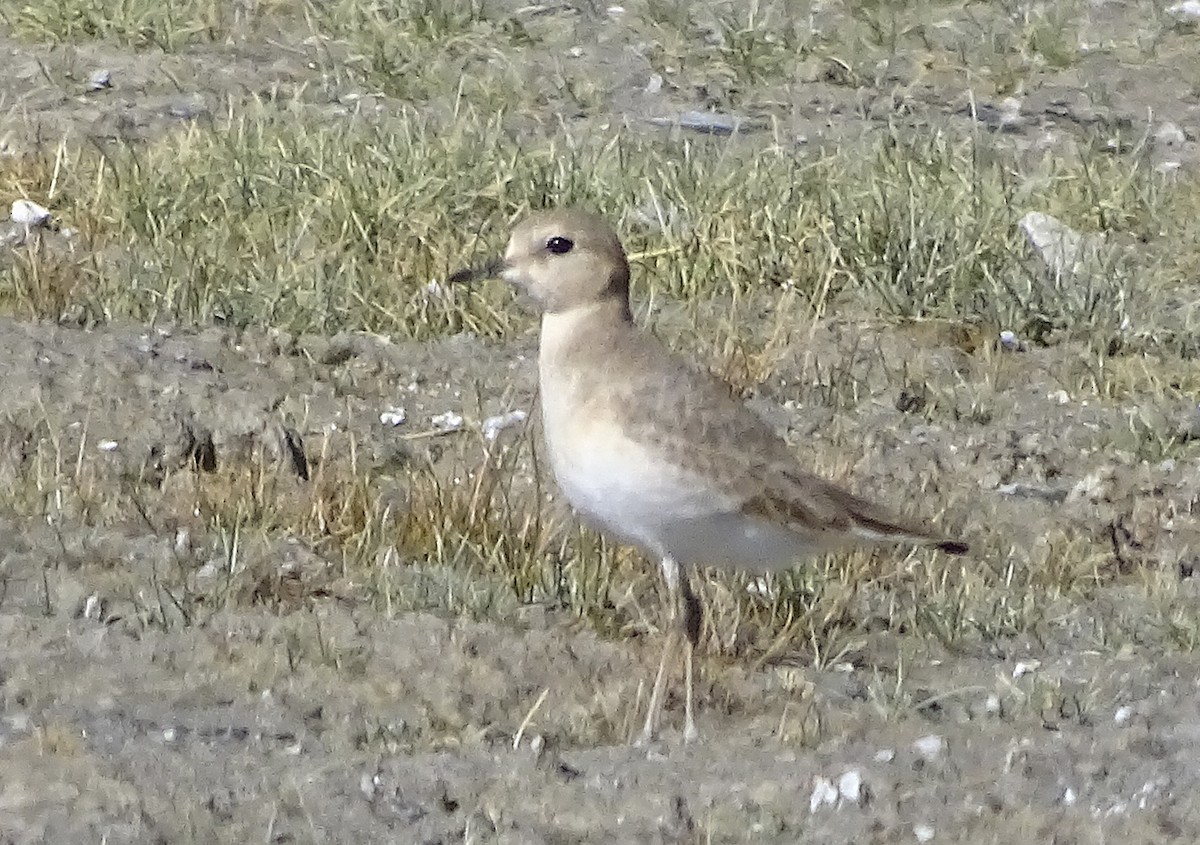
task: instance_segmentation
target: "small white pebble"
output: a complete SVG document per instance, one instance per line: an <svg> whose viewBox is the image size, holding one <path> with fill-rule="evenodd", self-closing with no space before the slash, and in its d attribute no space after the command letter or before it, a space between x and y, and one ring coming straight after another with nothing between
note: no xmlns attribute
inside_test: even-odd
<svg viewBox="0 0 1200 845"><path fill-rule="evenodd" d="M464 421L461 415L452 411L446 411L446 412L432 416L431 423L434 428L442 432L450 432L459 430L462 426Z"/></svg>
<svg viewBox="0 0 1200 845"><path fill-rule="evenodd" d="M918 739L913 743L913 747L926 761L932 761L938 758L944 750L944 740L938 735L931 734Z"/></svg>
<svg viewBox="0 0 1200 845"><path fill-rule="evenodd" d="M44 225L50 220L51 214L49 210L35 202L25 199L19 199L12 203L10 214L12 222L28 227L32 227Z"/></svg>
<svg viewBox="0 0 1200 845"><path fill-rule="evenodd" d="M1157 143L1169 146L1179 146L1185 143L1187 139L1185 134L1175 123L1167 121L1161 124L1154 133L1154 138Z"/></svg>
<svg viewBox="0 0 1200 845"><path fill-rule="evenodd" d="M1014 680L1018 679L1025 675L1036 671L1040 666L1040 661L1036 660L1018 661L1014 667L1011 675Z"/></svg>
<svg viewBox="0 0 1200 845"><path fill-rule="evenodd" d="M1060 405L1064 405L1070 403L1070 397L1066 390L1060 389L1047 394L1047 399Z"/></svg>
<svg viewBox="0 0 1200 845"><path fill-rule="evenodd" d="M895 750L890 748L886 749L881 749L876 752L873 759L877 762L886 763L892 762L895 757Z"/></svg>
<svg viewBox="0 0 1200 845"><path fill-rule="evenodd" d="M430 280L425 286L425 292L427 297L432 298L441 298L447 295L448 290L443 284L436 280Z"/></svg>
<svg viewBox="0 0 1200 845"><path fill-rule="evenodd" d="M999 335L999 339L1002 346L1009 351L1016 351L1020 349L1021 345L1018 337L1012 330L1002 330Z"/></svg>
<svg viewBox="0 0 1200 845"><path fill-rule="evenodd" d="M1065 806L1073 806L1077 800L1077 795L1074 789L1068 786L1064 791L1061 797L1061 803Z"/></svg>
<svg viewBox="0 0 1200 845"><path fill-rule="evenodd" d="M759 577L751 580L747 583L746 588L747 593L768 598L774 598L776 591L772 584L770 579L765 577Z"/></svg>
<svg viewBox="0 0 1200 845"><path fill-rule="evenodd" d="M1020 123L1021 117L1022 104L1020 100L1014 97L1007 97L999 103L1000 119L1001 126L1007 127L1011 127Z"/></svg>
<svg viewBox="0 0 1200 845"><path fill-rule="evenodd" d="M986 713L993 715L1000 715L1002 707L1000 699L998 695L993 693L986 698L984 708Z"/></svg>
<svg viewBox="0 0 1200 845"><path fill-rule="evenodd" d="M178 736L176 729L172 727L171 728L167 728L162 731L162 737L165 742L175 742Z"/></svg>
<svg viewBox="0 0 1200 845"><path fill-rule="evenodd" d="M24 733L30 730L31 720L30 716L25 713L16 713L16 714L5 716L3 720L8 726L11 731L18 733Z"/></svg>
<svg viewBox="0 0 1200 845"><path fill-rule="evenodd" d="M862 802L863 787L861 773L856 770L849 770L840 777L837 784L839 796L845 801L856 805Z"/></svg>
<svg viewBox="0 0 1200 845"><path fill-rule="evenodd" d="M1129 723L1133 715L1133 709L1129 706L1125 705L1118 708L1114 715L1114 722L1117 726L1124 727Z"/></svg>
<svg viewBox="0 0 1200 845"><path fill-rule="evenodd" d="M626 8L620 5L610 5L607 9L607 14L611 17L619 17L625 14Z"/></svg>
<svg viewBox="0 0 1200 845"><path fill-rule="evenodd" d="M1147 809L1160 785L1158 780L1145 782L1133 795L1132 798L1136 803L1138 808L1143 810Z"/></svg>
<svg viewBox="0 0 1200 845"><path fill-rule="evenodd" d="M810 796L810 813L814 813L822 807L828 805L836 805L839 797L839 790L828 778L817 776L813 780L813 790Z"/></svg>
<svg viewBox="0 0 1200 845"><path fill-rule="evenodd" d="M935 830L930 824L920 823L913 827L913 833L918 842L923 843L931 842L935 835Z"/></svg>
<svg viewBox="0 0 1200 845"><path fill-rule="evenodd" d="M489 441L494 441L502 431L526 421L527 413L523 410L518 409L504 414L489 417L483 421L481 428L484 438Z"/></svg>
<svg viewBox="0 0 1200 845"><path fill-rule="evenodd" d="M109 70L105 69L99 69L92 72L89 77L88 84L88 90L95 92L111 87L111 74Z"/></svg>
<svg viewBox="0 0 1200 845"><path fill-rule="evenodd" d="M107 452L115 451L118 447L118 442L111 440L106 440L98 442L97 447L100 451Z"/></svg>
<svg viewBox="0 0 1200 845"><path fill-rule="evenodd" d="M380 423L388 426L395 427L404 423L407 417L405 408L392 406L380 413L379 417Z"/></svg>
<svg viewBox="0 0 1200 845"><path fill-rule="evenodd" d="M1166 12L1181 23L1200 23L1200 0L1183 0L1183 2L1177 3L1167 8Z"/></svg>

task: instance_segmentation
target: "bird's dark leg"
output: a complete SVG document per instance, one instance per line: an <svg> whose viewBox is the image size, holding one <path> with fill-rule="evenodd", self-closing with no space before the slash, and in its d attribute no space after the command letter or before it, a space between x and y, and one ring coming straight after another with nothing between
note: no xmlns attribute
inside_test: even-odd
<svg viewBox="0 0 1200 845"><path fill-rule="evenodd" d="M700 737L694 718L694 675L693 671L694 653L699 642L703 617L703 606L692 589L686 569L681 568L679 574L680 594L683 600L681 624L686 641L685 662L685 722L683 738L685 742L692 742Z"/></svg>

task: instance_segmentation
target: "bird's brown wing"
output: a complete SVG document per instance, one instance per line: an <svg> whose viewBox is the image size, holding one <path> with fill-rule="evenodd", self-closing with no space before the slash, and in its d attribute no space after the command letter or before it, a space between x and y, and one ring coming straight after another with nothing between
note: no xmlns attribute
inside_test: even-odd
<svg viewBox="0 0 1200 845"><path fill-rule="evenodd" d="M668 453L674 461L701 477L719 478L743 512L784 524L829 546L849 543L911 543L933 546L954 554L966 553L968 544L944 536L919 521L905 518L801 468L788 445L765 421L733 396L729 386L674 354L665 356L654 338L641 334L637 342L646 348L625 361L618 395L609 406L621 408L629 434Z"/></svg>

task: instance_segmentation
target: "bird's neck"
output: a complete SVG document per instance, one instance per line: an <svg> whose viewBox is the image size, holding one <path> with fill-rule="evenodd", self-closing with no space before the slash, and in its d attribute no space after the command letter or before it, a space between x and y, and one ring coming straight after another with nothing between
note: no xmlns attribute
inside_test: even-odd
<svg viewBox="0 0 1200 845"><path fill-rule="evenodd" d="M579 355L603 355L629 333L636 331L627 298L614 296L569 309L544 313L542 317L539 356L543 366L559 363L568 365Z"/></svg>

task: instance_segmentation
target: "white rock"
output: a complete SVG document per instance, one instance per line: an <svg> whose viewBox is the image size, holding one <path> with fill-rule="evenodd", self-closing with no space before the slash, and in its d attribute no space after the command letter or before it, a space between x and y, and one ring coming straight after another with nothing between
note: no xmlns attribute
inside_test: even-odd
<svg viewBox="0 0 1200 845"><path fill-rule="evenodd" d="M931 734L918 739L913 743L913 747L925 760L930 761L936 760L942 753L944 749L944 740L938 735Z"/></svg>
<svg viewBox="0 0 1200 845"><path fill-rule="evenodd" d="M1047 399L1054 402L1059 405L1067 405L1070 401L1070 396L1063 388L1047 394Z"/></svg>
<svg viewBox="0 0 1200 845"><path fill-rule="evenodd" d="M1019 99L1011 96L1002 100L996 109L996 115L999 127L1003 130L1012 130L1018 128L1022 122L1021 112L1022 104Z"/></svg>
<svg viewBox="0 0 1200 845"><path fill-rule="evenodd" d="M824 806L836 806L839 796L839 790L827 777L815 776L813 782L813 790L810 796L810 813L814 813Z"/></svg>
<svg viewBox="0 0 1200 845"><path fill-rule="evenodd" d="M1010 351L1019 351L1021 348L1020 340L1014 332L1010 330L1002 330L999 335L1000 342L1003 348Z"/></svg>
<svg viewBox="0 0 1200 845"><path fill-rule="evenodd" d="M843 801L857 805L862 802L863 794L863 784L860 772L856 770L849 770L839 778L837 786L839 795Z"/></svg>
<svg viewBox="0 0 1200 845"><path fill-rule="evenodd" d="M442 432L452 432L461 429L464 421L463 417L457 413L452 411L448 411L443 413L435 415L431 418L431 423L434 428Z"/></svg>
<svg viewBox="0 0 1200 845"><path fill-rule="evenodd" d="M1171 785L1171 779L1166 776L1161 776L1146 782L1132 795L1139 808L1144 810L1151 806L1155 801L1156 796L1162 795L1168 791Z"/></svg>
<svg viewBox="0 0 1200 845"><path fill-rule="evenodd" d="M1002 708L1001 700L997 694L993 693L987 696L984 707L986 713L993 715L1000 715Z"/></svg>
<svg viewBox="0 0 1200 845"><path fill-rule="evenodd" d="M1029 212L1018 222L1031 246L1035 249L1050 272L1056 276L1073 276L1098 266L1104 239L1102 235L1085 235L1072 229L1050 215L1039 212Z"/></svg>
<svg viewBox="0 0 1200 845"><path fill-rule="evenodd" d="M920 823L913 826L913 834L919 843L926 843L931 841L935 835L935 830L930 824Z"/></svg>
<svg viewBox="0 0 1200 845"><path fill-rule="evenodd" d="M111 452L117 449L119 444L115 441L111 440L105 440L98 443L97 447L100 451L107 452Z"/></svg>
<svg viewBox="0 0 1200 845"><path fill-rule="evenodd" d="M105 69L98 69L90 74L88 81L88 90L93 92L103 90L111 87L111 74L109 70Z"/></svg>
<svg viewBox="0 0 1200 845"><path fill-rule="evenodd" d="M24 733L30 730L31 719L29 715L25 713L17 713L3 717L3 722L7 724L10 731L17 733Z"/></svg>
<svg viewBox="0 0 1200 845"><path fill-rule="evenodd" d="M1200 24L1200 0L1183 0L1183 2L1177 3L1167 8L1166 12L1179 23L1196 24Z"/></svg>
<svg viewBox="0 0 1200 845"><path fill-rule="evenodd" d="M895 759L895 749L880 749L875 753L874 758L875 762L888 763Z"/></svg>
<svg viewBox="0 0 1200 845"><path fill-rule="evenodd" d="M407 419L405 408L392 406L386 409L380 413L379 418L381 424L393 427L403 424Z"/></svg>
<svg viewBox="0 0 1200 845"><path fill-rule="evenodd" d="M1167 121L1161 124L1154 134L1154 138L1157 143L1166 146L1178 146L1182 145L1187 141L1186 136L1182 129L1172 122Z"/></svg>
<svg viewBox="0 0 1200 845"><path fill-rule="evenodd" d="M1126 726L1130 721L1134 713L1133 708L1127 705L1123 705L1117 709L1114 715L1114 722L1117 726L1122 727Z"/></svg>
<svg viewBox="0 0 1200 845"><path fill-rule="evenodd" d="M35 202L25 199L19 199L12 203L10 214L12 222L29 227L43 226L49 222L52 214L49 210Z"/></svg>
<svg viewBox="0 0 1200 845"><path fill-rule="evenodd" d="M1068 786L1064 791L1061 797L1061 803L1065 806L1073 806L1077 800L1077 795L1074 789Z"/></svg>
<svg viewBox="0 0 1200 845"><path fill-rule="evenodd" d="M1018 679L1025 675L1033 672L1040 668L1040 661L1036 660L1030 660L1028 661L1018 661L1014 667L1012 674L1014 680Z"/></svg>
<svg viewBox="0 0 1200 845"><path fill-rule="evenodd" d="M494 441L499 435L504 430L524 422L528 414L523 410L518 409L504 414L489 417L483 421L481 428L484 438L489 441Z"/></svg>
<svg viewBox="0 0 1200 845"><path fill-rule="evenodd" d="M764 577L757 577L749 581L746 586L747 593L763 597L772 600L777 592L770 578Z"/></svg>

